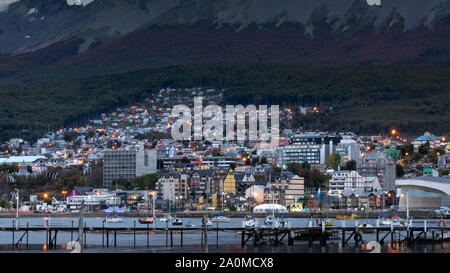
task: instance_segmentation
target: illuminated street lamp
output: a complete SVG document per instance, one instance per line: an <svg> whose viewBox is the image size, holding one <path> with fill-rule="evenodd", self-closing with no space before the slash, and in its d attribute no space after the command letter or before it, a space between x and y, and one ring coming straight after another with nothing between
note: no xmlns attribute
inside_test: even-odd
<svg viewBox="0 0 450 273"><path fill-rule="evenodd" d="M64 196L64 201L66 198L67 191L66 190L62 190L62 192L61 192Z"/></svg>

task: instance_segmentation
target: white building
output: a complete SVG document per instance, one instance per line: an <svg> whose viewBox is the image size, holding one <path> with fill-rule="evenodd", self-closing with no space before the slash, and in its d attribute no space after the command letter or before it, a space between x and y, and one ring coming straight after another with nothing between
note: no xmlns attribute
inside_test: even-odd
<svg viewBox="0 0 450 273"><path fill-rule="evenodd" d="M351 171L345 170L343 171L338 171L333 174L331 179L329 182L329 191L328 195L338 197L342 192L347 191L363 190L367 188L372 188L372 190L381 190L381 186L377 177L364 177L360 175L357 171Z"/></svg>
<svg viewBox="0 0 450 273"><path fill-rule="evenodd" d="M15 165L20 168L25 168L25 169L29 166L31 167L33 172L36 173L41 173L46 171L47 169L47 158L43 156L12 156L8 158L0 158L0 165L4 164L11 165Z"/></svg>
<svg viewBox="0 0 450 273"><path fill-rule="evenodd" d="M160 173L157 184L156 183L157 197L158 199L167 200L178 203L183 199L188 196L188 184L190 176L188 173L172 172L167 173Z"/></svg>
<svg viewBox="0 0 450 273"><path fill-rule="evenodd" d="M252 198L254 199L256 203L263 203L264 201L264 189L265 187L261 185L252 185L252 186L245 190L245 196L248 200L248 198Z"/></svg>
<svg viewBox="0 0 450 273"><path fill-rule="evenodd" d="M87 207L98 207L98 208L106 206L106 207L113 206L119 206L121 201L119 196L118 196L105 190L98 189L100 190L95 190L86 195L74 195L67 197L67 207L70 209L80 209L82 200L84 200Z"/></svg>

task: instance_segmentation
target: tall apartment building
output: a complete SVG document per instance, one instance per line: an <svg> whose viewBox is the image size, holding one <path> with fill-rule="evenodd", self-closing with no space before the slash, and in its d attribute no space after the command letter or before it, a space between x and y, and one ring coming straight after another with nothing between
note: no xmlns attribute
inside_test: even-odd
<svg viewBox="0 0 450 273"><path fill-rule="evenodd" d="M157 154L156 150L145 150L142 146L130 149L116 149L106 150L104 153L103 180L103 185L108 188L112 186L113 181L119 179L131 179L135 177L158 172L157 171Z"/></svg>
<svg viewBox="0 0 450 273"><path fill-rule="evenodd" d="M395 191L396 170L396 166L395 161L390 158L385 152L374 152L367 152L364 157L357 161L357 170L360 175L364 177L377 177L381 185L383 191Z"/></svg>
<svg viewBox="0 0 450 273"><path fill-rule="evenodd" d="M343 164L347 162L348 161L353 160L358 161L360 158L360 153L361 155L360 148L360 144L359 144L351 138L351 136L344 135L341 141L336 147L336 154L340 155L341 160L341 164Z"/></svg>
<svg viewBox="0 0 450 273"><path fill-rule="evenodd" d="M327 156L335 152L336 145L340 140L338 137L325 135L308 134L304 136L291 138L290 144L283 147L279 147L277 150L278 156L278 164L285 169L291 163L303 163L307 162L312 165L319 165L324 164Z"/></svg>

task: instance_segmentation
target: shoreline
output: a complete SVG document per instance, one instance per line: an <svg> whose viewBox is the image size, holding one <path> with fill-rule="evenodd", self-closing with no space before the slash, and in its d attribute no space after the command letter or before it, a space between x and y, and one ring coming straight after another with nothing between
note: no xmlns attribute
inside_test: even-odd
<svg viewBox="0 0 450 273"><path fill-rule="evenodd" d="M19 214L19 218L34 218L51 217L55 218L60 217L71 217L78 218L80 213L27 213L23 212ZM171 215L183 218L201 218L204 216L210 216L215 213L222 213L215 211L194 211L190 212L172 212ZM420 219L439 219L442 217L433 212L414 211L409 213L411 218ZM256 214L248 212L224 212L224 215L231 218L242 218L248 215L253 215L258 218L263 218L267 215L263 213L258 213ZM323 218L336 218L337 215L351 215L346 211L321 211ZM292 213L284 213L284 218L310 218L311 214L308 212L298 212ZM354 214L360 216L360 219L376 219L380 216L381 212L368 212L364 213L356 213ZM121 217L144 217L148 215L146 212L128 212L120 214ZM84 212L83 217L105 217L110 214L102 212ZM402 211L398 212L388 211L386 213L386 217L398 216L402 218L406 218L406 212ZM0 213L0 218L16 218L16 214L13 212ZM155 214L158 218L169 213L167 212L156 212Z"/></svg>

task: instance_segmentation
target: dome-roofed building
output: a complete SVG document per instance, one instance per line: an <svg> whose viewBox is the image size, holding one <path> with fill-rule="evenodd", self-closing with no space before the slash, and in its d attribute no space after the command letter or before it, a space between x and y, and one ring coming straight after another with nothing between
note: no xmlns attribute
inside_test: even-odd
<svg viewBox="0 0 450 273"><path fill-rule="evenodd" d="M253 213L267 213L272 211L276 213L287 212L287 208L279 204L263 204L257 206L253 209Z"/></svg>
<svg viewBox="0 0 450 273"><path fill-rule="evenodd" d="M409 209L425 209L438 208L442 206L450 206L450 176L436 177L426 176L417 177L408 179L396 179L396 185L399 189L400 199L399 204L400 209L406 209L406 200L408 197Z"/></svg>

